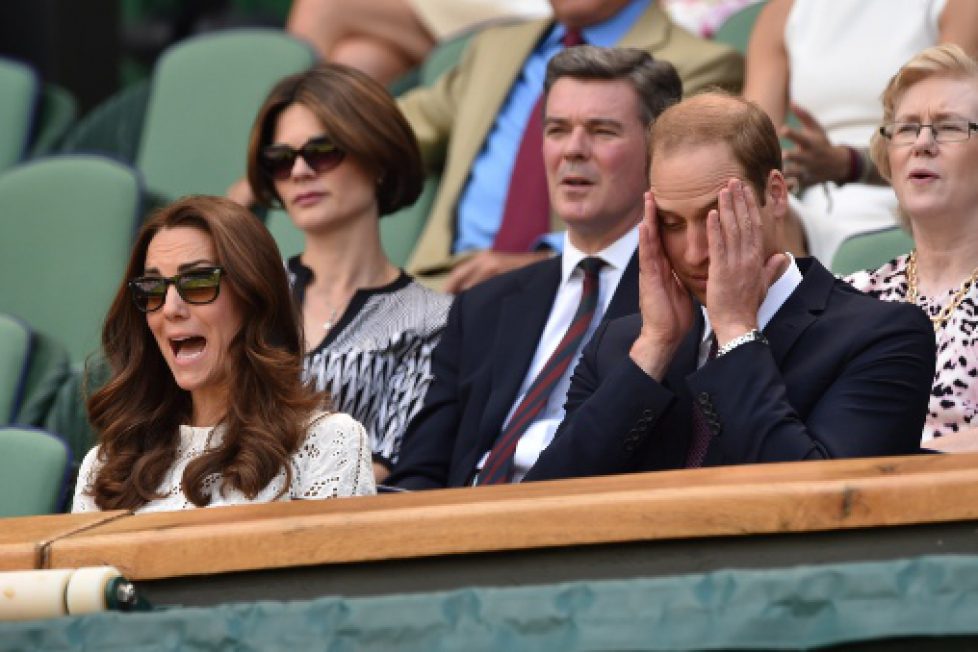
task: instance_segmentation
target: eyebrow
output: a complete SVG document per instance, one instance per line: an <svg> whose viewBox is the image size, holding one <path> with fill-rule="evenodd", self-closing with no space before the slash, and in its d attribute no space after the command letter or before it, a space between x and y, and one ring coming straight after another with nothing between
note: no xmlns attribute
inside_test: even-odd
<svg viewBox="0 0 978 652"><path fill-rule="evenodd" d="M706 218L705 217L711 210L718 209L719 201L718 197L712 201L696 209L694 216ZM666 218L676 218L685 220L685 217L673 211L661 208L656 201L656 214L659 219Z"/></svg>
<svg viewBox="0 0 978 652"><path fill-rule="evenodd" d="M214 266L217 264L209 259L200 259L184 263L178 266L178 273L180 273L200 267ZM161 275L157 267L144 268L144 274L154 274Z"/></svg>
<svg viewBox="0 0 978 652"><path fill-rule="evenodd" d="M951 119L969 121L961 114L945 111L932 114L931 121L939 121ZM911 114L894 119L895 122L920 122L920 115L917 113L911 113Z"/></svg>
<svg viewBox="0 0 978 652"><path fill-rule="evenodd" d="M621 121L612 118L598 117L586 119L584 123L586 127L611 126L620 129L624 127ZM571 121L569 118L558 116L547 116L544 121L544 125L555 124L565 124Z"/></svg>

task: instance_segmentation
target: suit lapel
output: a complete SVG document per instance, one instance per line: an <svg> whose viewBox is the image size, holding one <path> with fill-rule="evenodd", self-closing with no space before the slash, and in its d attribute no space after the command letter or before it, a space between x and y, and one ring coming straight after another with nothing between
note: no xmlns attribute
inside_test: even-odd
<svg viewBox="0 0 978 652"><path fill-rule="evenodd" d="M505 298L500 305L499 325L493 345L492 388L479 428L480 452L488 448L499 433L505 419L517 396L539 342L556 294L560 279L561 257L556 257L525 283L521 289Z"/></svg>
<svg viewBox="0 0 978 652"><path fill-rule="evenodd" d="M631 257L623 273L606 311L601 323L614 319L636 313L639 309L638 302L638 264L636 251Z"/></svg>
<svg viewBox="0 0 978 652"><path fill-rule="evenodd" d="M830 292L834 283L834 277L815 258L797 259L797 263L803 275L802 281L777 312L763 331L769 342L776 364L780 367L787 355L803 332L814 322L818 314L824 311Z"/></svg>

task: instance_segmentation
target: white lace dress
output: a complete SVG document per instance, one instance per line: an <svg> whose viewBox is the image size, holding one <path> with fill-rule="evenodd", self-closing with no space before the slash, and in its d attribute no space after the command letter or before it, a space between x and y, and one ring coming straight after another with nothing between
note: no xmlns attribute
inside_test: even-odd
<svg viewBox="0 0 978 652"><path fill-rule="evenodd" d="M291 458L292 478L289 488L276 500L319 499L372 494L376 492L371 461L371 450L363 426L347 414L340 413L321 413L311 420L305 440ZM180 426L180 441L175 462L166 475L161 486L163 497L139 507L136 512L173 511L195 508L182 491L181 480L187 464L207 450L219 446L223 438L223 427L194 427ZM272 502L284 486L286 475L283 468L252 500L233 487L222 488L221 477L215 473L204 480L204 489L211 497L211 506ZM99 511L90 490L101 463L98 457L99 447L94 447L85 457L80 467L72 512Z"/></svg>

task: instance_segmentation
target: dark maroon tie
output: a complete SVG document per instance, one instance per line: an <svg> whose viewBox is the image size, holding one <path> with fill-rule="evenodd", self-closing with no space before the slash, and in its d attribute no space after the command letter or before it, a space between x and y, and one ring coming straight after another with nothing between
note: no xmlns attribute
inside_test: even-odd
<svg viewBox="0 0 978 652"><path fill-rule="evenodd" d="M604 263L600 258L587 257L578 264L585 271L580 302L571 323L553 353L533 381L501 434L493 446L483 468L479 474L477 485L509 483L513 476L513 459L518 441L546 404L553 389L565 373L580 347L594 314L598 299L599 271Z"/></svg>
<svg viewBox="0 0 978 652"><path fill-rule="evenodd" d="M694 401L692 415L692 436L686 462L686 468L696 468L701 467L713 435L706 418L699 404ZM716 359L718 348L715 332L711 337L711 342L708 356L708 360Z"/></svg>
<svg viewBox="0 0 978 652"><path fill-rule="evenodd" d="M543 132L543 105L544 97L542 92L530 113L515 160L501 222L492 246L493 251L508 252L528 252L536 240L550 231L550 206L545 168L542 154ZM568 30L561 42L566 47L584 43L580 30Z"/></svg>

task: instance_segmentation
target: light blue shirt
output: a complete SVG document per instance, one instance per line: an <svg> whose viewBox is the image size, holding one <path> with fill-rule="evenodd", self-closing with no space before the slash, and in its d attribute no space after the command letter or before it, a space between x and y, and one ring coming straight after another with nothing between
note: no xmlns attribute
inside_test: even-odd
<svg viewBox="0 0 978 652"><path fill-rule="evenodd" d="M561 42L567 30L559 22L547 34L529 56L502 106L481 150L473 163L469 179L463 189L458 206L456 239L453 245L453 253L490 248L501 223L512 170L529 116L543 89L546 67L551 57L562 49ZM616 45L632 27L648 6L651 0L633 0L608 21L581 30L587 44L608 47ZM560 251L563 240L557 235L543 240L554 249Z"/></svg>

